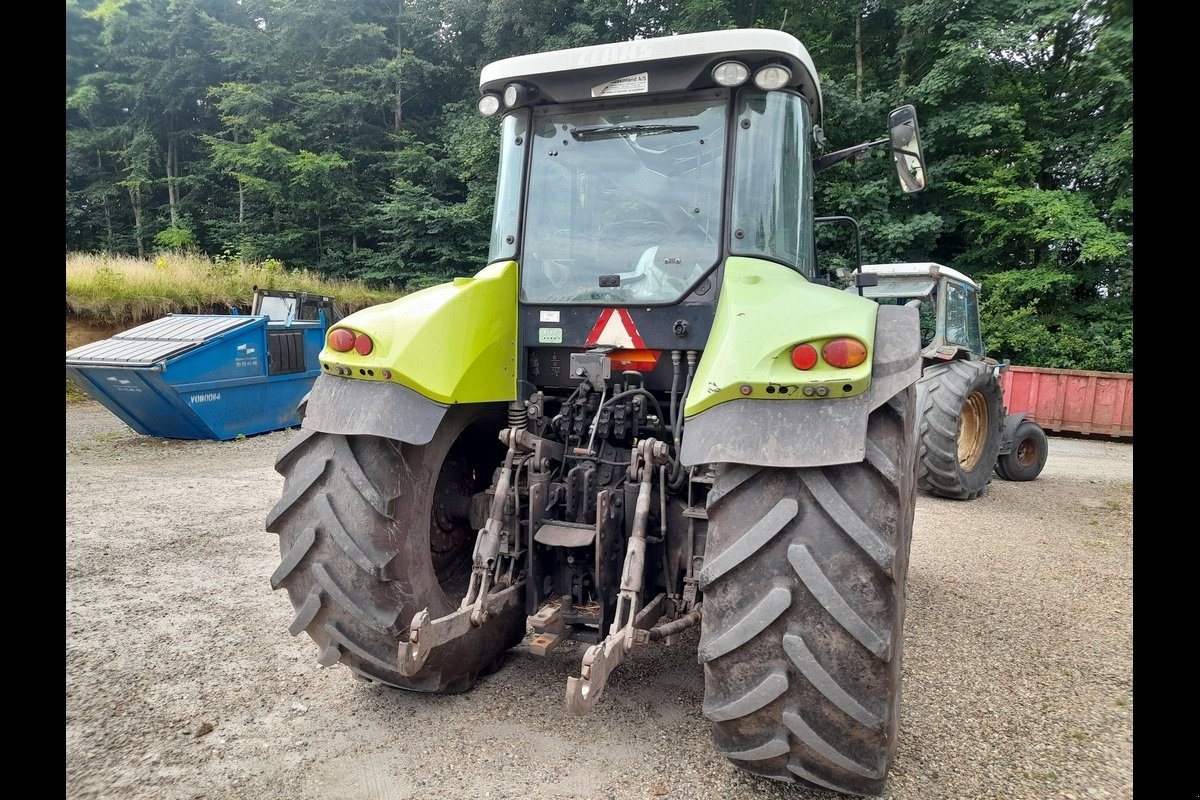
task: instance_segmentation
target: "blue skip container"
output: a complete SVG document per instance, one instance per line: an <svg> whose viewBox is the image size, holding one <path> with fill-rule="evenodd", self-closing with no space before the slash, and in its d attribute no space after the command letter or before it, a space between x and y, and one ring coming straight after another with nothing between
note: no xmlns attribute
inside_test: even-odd
<svg viewBox="0 0 1200 800"><path fill-rule="evenodd" d="M66 353L66 376L139 434L168 438L228 440L300 425L298 406L320 373L319 358L328 326L340 318L331 298L303 293L257 289L251 315L199 315L173 314L120 333L109 339L75 348Z"/></svg>

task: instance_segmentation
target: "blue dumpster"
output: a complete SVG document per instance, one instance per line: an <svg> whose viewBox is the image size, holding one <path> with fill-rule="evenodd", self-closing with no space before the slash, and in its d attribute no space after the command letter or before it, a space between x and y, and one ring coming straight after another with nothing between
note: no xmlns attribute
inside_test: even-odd
<svg viewBox="0 0 1200 800"><path fill-rule="evenodd" d="M247 315L202 315L172 314L113 336L66 352L66 376L140 434L169 438L227 440L300 425L298 405L320 373L319 358L328 325L340 317L329 298L297 293L261 290L255 293L254 313Z"/></svg>

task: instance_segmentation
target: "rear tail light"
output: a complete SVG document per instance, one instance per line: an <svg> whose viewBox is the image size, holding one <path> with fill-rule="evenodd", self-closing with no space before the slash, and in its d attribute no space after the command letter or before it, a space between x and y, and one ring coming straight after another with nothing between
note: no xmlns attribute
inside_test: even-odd
<svg viewBox="0 0 1200 800"><path fill-rule="evenodd" d="M792 351L791 356L791 360L794 367L800 370L810 370L817 362L817 351L811 344L802 344L795 347Z"/></svg>
<svg viewBox="0 0 1200 800"><path fill-rule="evenodd" d="M356 335L350 330L343 328L336 328L329 333L327 340L330 347L338 352L347 352L356 347Z"/></svg>
<svg viewBox="0 0 1200 800"><path fill-rule="evenodd" d="M364 356L370 354L373 349L373 341L365 334L359 333L354 341L354 348L357 353Z"/></svg>
<svg viewBox="0 0 1200 800"><path fill-rule="evenodd" d="M849 338L837 338L826 343L822 350L822 355L826 363L837 368L850 368L860 365L866 360L867 352L865 345L857 340Z"/></svg>

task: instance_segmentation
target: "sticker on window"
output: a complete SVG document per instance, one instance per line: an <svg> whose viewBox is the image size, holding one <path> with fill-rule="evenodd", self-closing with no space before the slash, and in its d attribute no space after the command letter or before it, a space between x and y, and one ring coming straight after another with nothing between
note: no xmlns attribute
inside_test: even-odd
<svg viewBox="0 0 1200 800"><path fill-rule="evenodd" d="M648 72L641 73L620 78L599 85L592 88L591 97L599 97L646 93L648 89Z"/></svg>

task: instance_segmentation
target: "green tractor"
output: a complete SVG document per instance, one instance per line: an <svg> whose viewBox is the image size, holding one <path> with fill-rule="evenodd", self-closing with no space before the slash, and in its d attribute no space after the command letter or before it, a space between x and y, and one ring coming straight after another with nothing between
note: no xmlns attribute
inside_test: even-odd
<svg viewBox="0 0 1200 800"><path fill-rule="evenodd" d="M932 263L862 265L860 273L871 277L862 294L883 304L900 304L918 307L921 320L923 375L917 386L919 418L918 488L929 494L952 499L973 499L982 495L993 474L1010 481L1032 481L1041 473L1048 455L1048 439L1042 427L1022 413L1008 415L998 377L1005 365L986 355L982 339L978 305L980 285L956 269Z"/></svg>
<svg viewBox="0 0 1200 800"><path fill-rule="evenodd" d="M270 583L286 590L296 613L289 632L311 636L323 665L345 664L358 679L413 691L446 693L466 691L526 637L535 656L571 639L587 645L578 675L566 679L565 710L580 716L597 706L609 677L637 646L674 643L696 625L714 748L740 768L772 778L862 795L882 792L897 743L906 580L916 492L917 382L922 369L918 311L844 292L816 270L812 181L817 170L873 146L890 146L904 191L922 190L926 178L913 107L892 111L888 137L820 156L822 96L811 56L795 37L773 30L725 30L519 56L489 64L481 71L479 113L498 117L501 145L488 264L475 274L355 313L331 327L298 435L277 456L285 487L265 526L279 536L281 561Z"/></svg>

